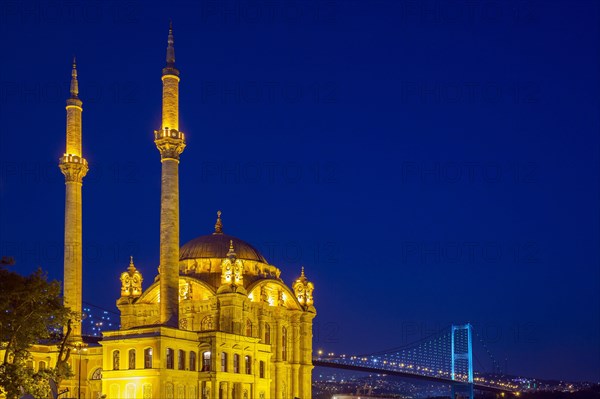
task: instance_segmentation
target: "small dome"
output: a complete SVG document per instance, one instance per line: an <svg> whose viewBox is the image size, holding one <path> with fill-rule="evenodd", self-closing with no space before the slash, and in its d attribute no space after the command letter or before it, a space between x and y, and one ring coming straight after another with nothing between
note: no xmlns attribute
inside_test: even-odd
<svg viewBox="0 0 600 399"><path fill-rule="evenodd" d="M257 261L268 264L267 260L261 255L259 251L245 241L229 235L220 233L201 236L189 241L180 248L180 260L204 258L226 258L229 251L230 245L230 241L232 241L235 252L238 259Z"/></svg>

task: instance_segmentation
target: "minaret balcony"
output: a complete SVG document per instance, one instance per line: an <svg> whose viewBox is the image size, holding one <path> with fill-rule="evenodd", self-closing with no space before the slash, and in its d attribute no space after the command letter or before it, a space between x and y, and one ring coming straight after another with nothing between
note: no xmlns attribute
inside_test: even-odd
<svg viewBox="0 0 600 399"><path fill-rule="evenodd" d="M165 160L166 159L178 160L186 145L185 142L185 134L175 129L171 129L166 126L162 129L155 131L155 139L154 141L161 155L161 159Z"/></svg>
<svg viewBox="0 0 600 399"><path fill-rule="evenodd" d="M72 163L85 165L87 168L88 164L88 163L86 159L82 157L72 154L65 154L60 158L59 163L61 164Z"/></svg>
<svg viewBox="0 0 600 399"><path fill-rule="evenodd" d="M167 127L163 127L165 128L159 130L155 130L154 135L155 133L155 140L158 140L164 138L178 139L179 140L185 141L185 137L184 133L179 131L175 129L171 129Z"/></svg>
<svg viewBox="0 0 600 399"><path fill-rule="evenodd" d="M83 178L87 174L88 170L88 163L86 159L82 157L76 155L70 154L64 154L59 161L59 166L66 179L66 182L71 182L82 183Z"/></svg>

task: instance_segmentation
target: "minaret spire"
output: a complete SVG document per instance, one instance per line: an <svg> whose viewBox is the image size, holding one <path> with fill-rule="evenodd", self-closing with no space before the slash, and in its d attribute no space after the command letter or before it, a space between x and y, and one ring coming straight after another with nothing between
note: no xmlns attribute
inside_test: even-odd
<svg viewBox="0 0 600 399"><path fill-rule="evenodd" d="M163 92L162 115L162 129L168 128L170 129L179 130L178 104L179 90L178 86L180 81L179 74L179 70L175 68L174 40L173 35L172 24L170 23L168 38L168 42L166 60L166 66L162 69Z"/></svg>
<svg viewBox="0 0 600 399"><path fill-rule="evenodd" d="M160 153L162 166L161 187L160 251L160 321L162 325L178 328L179 324L178 314L179 310L179 182L178 168L181 154L185 147L185 136L179 129L178 107L179 87L179 72L174 66L174 55L172 25L170 24L168 37L167 58L167 65L162 71L163 88L162 93L162 125L160 129L155 131L155 143Z"/></svg>
<svg viewBox="0 0 600 399"><path fill-rule="evenodd" d="M169 26L168 42L166 58L166 67L169 68L174 68L175 60L174 43L174 39L172 25L172 21L170 21Z"/></svg>
<svg viewBox="0 0 600 399"><path fill-rule="evenodd" d="M82 153L82 101L78 98L79 91L78 87L76 61L74 57L71 75L70 96L66 102L67 121L66 126L66 149L64 155L59 161L59 166L65 177L66 192L65 201L64 259L64 304L79 317L71 322L72 330L71 342L81 342L82 288L82 181L88 171L88 164Z"/></svg>
<svg viewBox="0 0 600 399"><path fill-rule="evenodd" d="M71 77L70 90L71 98L73 99L77 99L78 97L79 91L78 86L77 73L76 58L74 55L73 59L73 63Z"/></svg>

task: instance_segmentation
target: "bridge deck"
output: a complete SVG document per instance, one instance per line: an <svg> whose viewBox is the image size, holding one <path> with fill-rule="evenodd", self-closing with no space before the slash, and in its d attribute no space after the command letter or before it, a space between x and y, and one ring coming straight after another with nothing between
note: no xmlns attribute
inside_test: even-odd
<svg viewBox="0 0 600 399"><path fill-rule="evenodd" d="M398 371L382 369L363 365L352 365L328 361L324 359L313 359L313 366L332 368L359 371L398 376L407 378L450 384L455 383L455 381L446 378L417 374L404 371ZM496 387L478 384L473 384L475 390L494 392L498 393L505 392L512 392L512 390Z"/></svg>

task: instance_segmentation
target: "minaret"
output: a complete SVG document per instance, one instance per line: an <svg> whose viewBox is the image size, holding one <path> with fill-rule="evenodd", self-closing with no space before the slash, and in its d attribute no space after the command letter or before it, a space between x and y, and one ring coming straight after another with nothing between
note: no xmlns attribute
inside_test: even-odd
<svg viewBox="0 0 600 399"><path fill-rule="evenodd" d="M178 328L179 292L179 193L178 175L179 157L185 147L185 138L183 133L179 131L178 117L179 77L179 72L175 67L174 42L171 24L169 30L166 62L166 66L162 72L163 89L162 94L162 124L161 129L155 131L155 143L160 153L162 166L161 187L160 245L160 320L161 324Z"/></svg>
<svg viewBox="0 0 600 399"><path fill-rule="evenodd" d="M66 190L65 205L64 261L64 304L79 316L71 322L72 334L70 340L75 341L81 341L82 289L82 185L83 177L88 173L88 165L86 159L82 155L82 102L78 97L78 87L76 62L74 57L73 63L70 87L70 97L66 102L67 121L66 126L66 152L59 161L59 166L65 177Z"/></svg>

